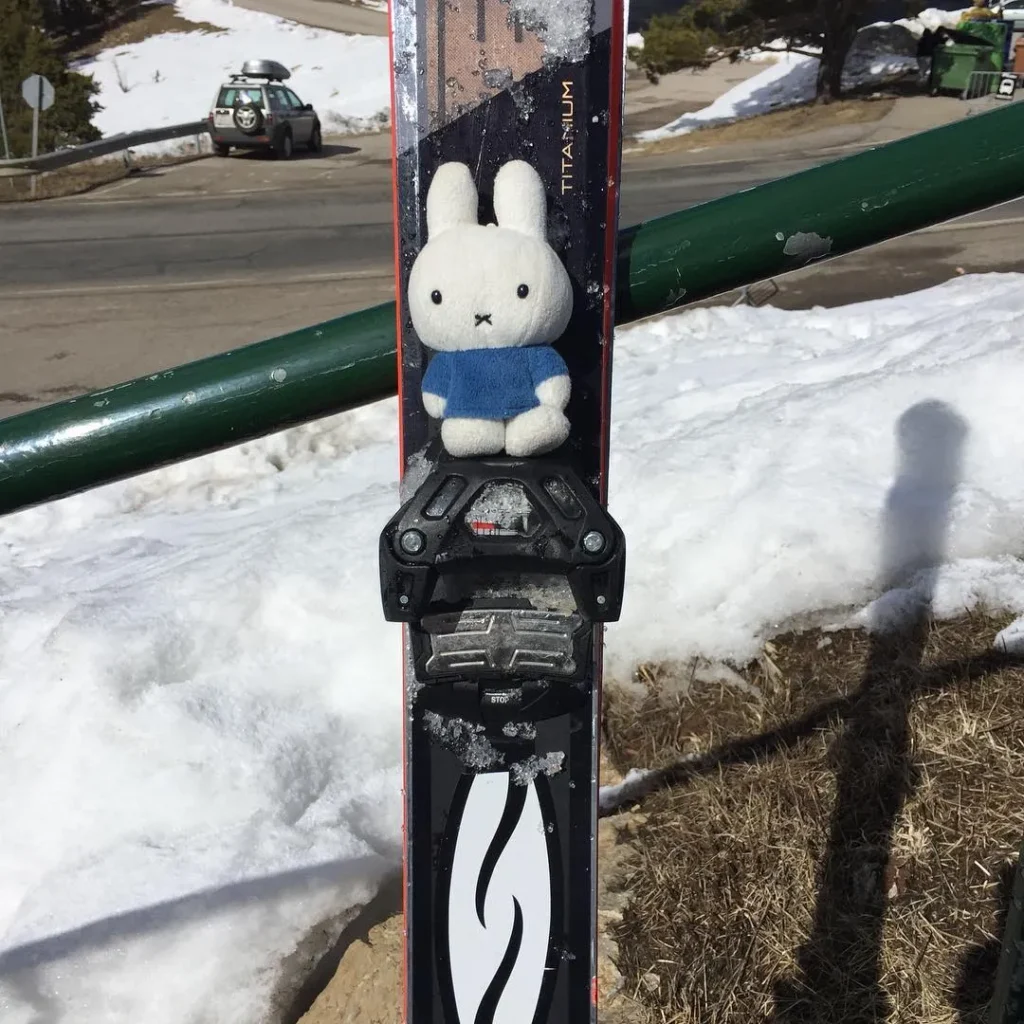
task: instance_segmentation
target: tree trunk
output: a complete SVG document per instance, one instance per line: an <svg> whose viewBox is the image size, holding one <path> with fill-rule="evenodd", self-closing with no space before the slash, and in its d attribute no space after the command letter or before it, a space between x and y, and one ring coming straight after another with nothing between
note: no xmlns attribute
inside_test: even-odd
<svg viewBox="0 0 1024 1024"><path fill-rule="evenodd" d="M816 84L816 96L819 101L828 102L842 98L842 74L846 58L857 32L858 18L865 6L865 0L820 0L818 11L823 31L823 44Z"/></svg>

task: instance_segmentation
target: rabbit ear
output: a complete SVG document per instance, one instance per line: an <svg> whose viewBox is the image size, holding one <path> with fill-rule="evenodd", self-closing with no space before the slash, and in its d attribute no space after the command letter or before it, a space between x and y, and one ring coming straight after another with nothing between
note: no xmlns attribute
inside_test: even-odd
<svg viewBox="0 0 1024 1024"><path fill-rule="evenodd" d="M526 161L516 160L504 164L497 173L494 184L493 203L498 226L515 230L542 240L546 240L546 201L543 183L535 170Z"/></svg>
<svg viewBox="0 0 1024 1024"><path fill-rule="evenodd" d="M455 225L478 223L478 193L471 174L465 163L448 162L438 166L430 185L427 197L427 218L428 238L432 238Z"/></svg>

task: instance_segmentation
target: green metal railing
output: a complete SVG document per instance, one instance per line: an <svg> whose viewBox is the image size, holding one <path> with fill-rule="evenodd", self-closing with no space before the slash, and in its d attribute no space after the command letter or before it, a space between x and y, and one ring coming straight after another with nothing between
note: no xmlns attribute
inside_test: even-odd
<svg viewBox="0 0 1024 1024"><path fill-rule="evenodd" d="M627 323L1014 198L1024 193L1024 103L1014 105L845 158L620 232L616 321ZM394 307L388 304L0 421L0 515L181 460L391 395L395 390Z"/></svg>

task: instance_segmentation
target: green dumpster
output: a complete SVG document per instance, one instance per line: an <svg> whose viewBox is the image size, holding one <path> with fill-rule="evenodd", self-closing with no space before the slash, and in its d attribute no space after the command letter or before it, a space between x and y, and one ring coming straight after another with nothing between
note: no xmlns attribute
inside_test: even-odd
<svg viewBox="0 0 1024 1024"><path fill-rule="evenodd" d="M959 38L955 42L968 42L972 41L982 44L988 44L1005 56L1006 52L1010 26L1005 20L973 20L961 23L958 27L959 32L973 37L973 39ZM998 70L1003 70L1001 66Z"/></svg>
<svg viewBox="0 0 1024 1024"><path fill-rule="evenodd" d="M965 93L974 72L1000 72L1003 67L1002 54L992 46L980 44L951 43L936 49L933 55L930 82L930 89L933 95L942 92ZM977 90L979 96L996 89L998 82L994 75Z"/></svg>

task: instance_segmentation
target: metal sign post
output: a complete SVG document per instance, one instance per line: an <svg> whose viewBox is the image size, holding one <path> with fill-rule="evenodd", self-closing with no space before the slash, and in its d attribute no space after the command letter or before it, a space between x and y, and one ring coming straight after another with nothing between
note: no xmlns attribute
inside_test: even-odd
<svg viewBox="0 0 1024 1024"><path fill-rule="evenodd" d="M54 103L54 90L52 84L42 75L32 74L22 82L22 95L27 104L33 109L32 142L32 150L31 155L34 160L38 155L39 112L48 109ZM31 193L34 198L36 188L36 175L32 174L30 183Z"/></svg>
<svg viewBox="0 0 1024 1024"><path fill-rule="evenodd" d="M0 95L0 139L2 139L4 150L4 159L9 161L10 155L6 125L4 116L2 95Z"/></svg>
<svg viewBox="0 0 1024 1024"><path fill-rule="evenodd" d="M3 110L2 96L0 96L0 136L2 139L4 150L4 160L10 160L10 154L6 127Z"/></svg>

